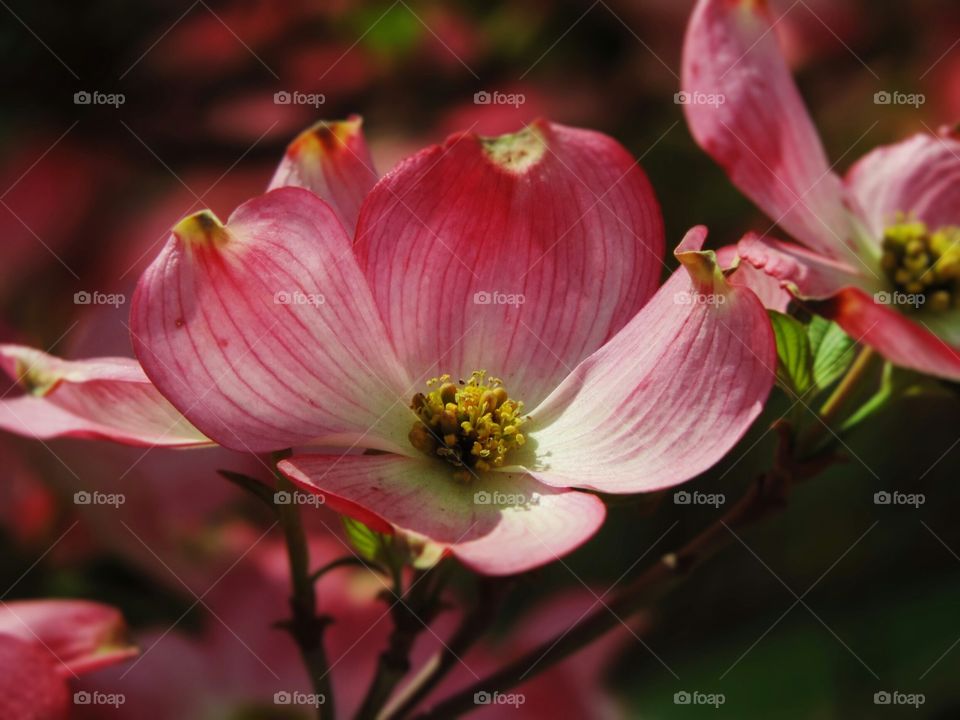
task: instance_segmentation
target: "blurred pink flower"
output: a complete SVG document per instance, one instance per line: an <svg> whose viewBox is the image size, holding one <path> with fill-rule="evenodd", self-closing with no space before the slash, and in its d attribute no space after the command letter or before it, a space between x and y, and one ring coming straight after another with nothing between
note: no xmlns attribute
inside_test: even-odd
<svg viewBox="0 0 960 720"><path fill-rule="evenodd" d="M68 272L58 262L61 255L66 255L70 245L96 208L96 188L90 181L90 176L98 176L105 185L110 183L111 171L107 162L78 147L67 137L40 135L21 139L5 158L0 168L0 238L0 300L6 299L9 293L45 261L58 263L54 270ZM57 212L50 212L53 205L57 205Z"/></svg>
<svg viewBox="0 0 960 720"><path fill-rule="evenodd" d="M48 532L54 525L56 518L56 503L52 493L44 483L42 476L26 463L18 451L18 447L6 438L1 438L0 443L0 465L5 469L5 479L0 485L0 527L21 545L31 546L45 538Z"/></svg>
<svg viewBox="0 0 960 720"><path fill-rule="evenodd" d="M143 652L134 665L106 670L84 679L84 689L123 693L126 702L110 717L161 720L176 720L187 717L226 716L254 709L284 710L274 704L274 693L312 692L298 650L288 634L274 624L289 616L289 569L284 541L268 536L256 543L258 533L251 530L248 534L237 533L234 551L241 559L225 570L214 585L209 573L205 584L194 591L203 596L203 624L198 634L179 626L160 626L137 637ZM386 587L383 580L365 570L341 569L318 582L319 610L337 619L325 632L338 713L346 718L355 714L375 668L370 661L383 646L391 629L390 617L378 596ZM327 532L311 533L309 550L318 567L348 552L346 545Z"/></svg>
<svg viewBox="0 0 960 720"><path fill-rule="evenodd" d="M532 673L527 680L504 694L522 695L522 703L516 706L508 705L510 717L524 718L569 717L611 720L630 717L627 706L609 692L604 684L613 661L626 646L622 633L609 633L575 654L542 672ZM592 590L579 588L555 594L518 616L507 632L493 638L486 638L461 659L447 678L433 691L424 704L424 708L502 667L506 658L514 658L526 653L568 631L589 613L600 606ZM492 705L479 707L470 715L481 720L504 717L504 705ZM630 623L631 632L638 636L647 630L648 618L642 614Z"/></svg>
<svg viewBox="0 0 960 720"><path fill-rule="evenodd" d="M138 652L124 640L125 626L119 612L107 606L82 600L32 600L0 603L0 717L21 720L57 720L67 717L70 703L68 679L126 660Z"/></svg>
<svg viewBox="0 0 960 720"><path fill-rule="evenodd" d="M136 289L131 316L134 348L144 370L129 360L60 361L21 347L0 347L4 367L33 393L0 404L0 425L25 434L97 436L132 443L191 445L210 439L235 451L262 452L306 445L340 448L332 454L294 456L279 466L300 487L322 494L329 506L387 532L396 529L431 540L482 573L512 574L550 561L584 543L604 521L604 504L594 495L574 488L620 493L651 491L684 482L714 464L742 435L759 412L772 383L775 348L762 306L750 291L727 284L711 252L701 251L705 229L693 229L675 253L683 266L658 290L664 240L659 209L644 173L621 146L601 134L538 121L519 133L486 139L465 132L412 156L377 183L357 118L318 125L293 142L267 193L240 206L224 226L209 210L182 219ZM377 455L349 454L363 449L383 451Z"/></svg>
<svg viewBox="0 0 960 720"><path fill-rule="evenodd" d="M952 133L918 134L895 145L878 148L857 162L843 180L832 172L815 129L777 45L770 12L763 0L701 0L694 11L685 40L682 87L690 102L683 107L694 138L724 168L734 183L804 247L750 234L737 245L740 258L775 277L814 310L839 323L854 339L874 348L896 364L948 379L960 379L960 183L960 141Z"/></svg>
<svg viewBox="0 0 960 720"><path fill-rule="evenodd" d="M270 625L289 614L286 549L280 541L266 537L203 598L209 612L198 635L179 628L158 627L138 638L143 653L136 665L107 669L83 679L82 690L123 693L126 702L109 717L163 720L197 716L229 716L260 709L264 716L277 709L275 693L312 693L296 647L283 631ZM318 583L321 610L337 619L325 632L339 716L354 717L376 669L369 660L385 647L391 628L390 615L381 597L387 589L386 581L365 570L343 568L332 573ZM517 718L540 718L566 707L574 715L601 718L624 717L614 700L602 688L601 677L623 641L608 636L573 658L550 669L516 689L526 698L515 714ZM570 627L594 606L594 596L583 590L551 598L528 615L521 616L506 636L481 642L462 657L445 681L430 696L440 698L498 667L505 657L517 656ZM417 642L410 661L418 668L441 649L462 617L457 611L443 612ZM320 566L342 555L347 547L327 533L311 536L311 555ZM496 708L480 709L477 717L495 717ZM89 714L79 713L79 718L102 717L91 707Z"/></svg>

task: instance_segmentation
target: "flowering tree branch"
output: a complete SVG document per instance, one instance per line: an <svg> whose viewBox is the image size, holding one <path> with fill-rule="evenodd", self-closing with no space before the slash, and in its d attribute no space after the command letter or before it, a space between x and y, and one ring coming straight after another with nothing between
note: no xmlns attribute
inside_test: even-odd
<svg viewBox="0 0 960 720"><path fill-rule="evenodd" d="M357 716L361 720L371 720L379 716L379 712L397 686L407 674L411 668L410 654L417 638L429 625L441 609L440 597L444 584L447 565L443 564L417 572L408 587L404 590L402 568L395 567L393 593L385 593L387 602L392 602L390 610L394 625L386 649L381 653L373 680Z"/></svg>
<svg viewBox="0 0 960 720"><path fill-rule="evenodd" d="M483 636L496 616L504 594L504 583L497 578L480 578L478 597L471 611L464 616L458 628L437 654L424 664L420 671L403 691L378 716L378 720L387 720L402 717L416 708L443 679L475 642Z"/></svg>
<svg viewBox="0 0 960 720"><path fill-rule="evenodd" d="M457 716L474 707L474 694L492 689L505 691L545 670L594 641L649 603L652 597L663 593L695 567L722 549L732 538L735 529L750 525L785 507L787 494L793 484L818 474L827 465L838 460L834 454L821 454L801 461L797 459L793 427L781 420L773 425L779 437L773 468L756 479L747 493L720 518L698 534L677 551L665 555L656 563L648 568L610 602L585 618L559 637L548 640L503 668L416 716L414 720L430 720Z"/></svg>
<svg viewBox="0 0 960 720"><path fill-rule="evenodd" d="M284 532L290 568L293 593L290 599L292 619L283 625L292 636L297 645L310 678L313 690L322 700L317 709L318 717L332 720L335 716L334 696L324 644L324 631L330 620L327 616L317 616L314 581L309 568L309 551L305 532L301 521L299 507L296 503L276 504L278 518ZM297 489L277 472L277 490L293 493Z"/></svg>

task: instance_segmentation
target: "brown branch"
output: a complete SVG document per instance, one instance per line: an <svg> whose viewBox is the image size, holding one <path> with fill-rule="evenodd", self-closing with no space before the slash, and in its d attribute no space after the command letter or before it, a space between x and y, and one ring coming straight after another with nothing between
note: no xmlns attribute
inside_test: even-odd
<svg viewBox="0 0 960 720"><path fill-rule="evenodd" d="M652 598L665 592L677 581L705 560L719 551L732 539L734 529L749 526L784 508L791 485L814 475L826 464L837 461L834 455L821 455L799 464L794 458L794 439L792 427L782 420L774 425L779 441L773 468L759 477L745 494L719 519L703 530L677 551L665 555L635 579L609 603L591 614L559 637L549 640L493 674L460 691L432 708L416 716L415 720L430 720L455 717L474 708L474 694L496 690L502 693L552 666L594 641L648 604Z"/></svg>

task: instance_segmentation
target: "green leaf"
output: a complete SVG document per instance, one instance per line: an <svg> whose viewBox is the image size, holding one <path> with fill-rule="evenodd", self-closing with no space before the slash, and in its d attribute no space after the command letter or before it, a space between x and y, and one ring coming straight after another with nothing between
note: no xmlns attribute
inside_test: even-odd
<svg viewBox="0 0 960 720"><path fill-rule="evenodd" d="M388 7L385 3L356 14L352 20L364 44L373 51L383 57L406 56L418 47L425 29L415 14L405 7L396 7L397 3Z"/></svg>
<svg viewBox="0 0 960 720"><path fill-rule="evenodd" d="M835 382L845 373L857 355L853 349L855 343L837 324L816 315L809 325L808 331L810 346L813 356L813 380L819 388L826 388Z"/></svg>
<svg viewBox="0 0 960 720"><path fill-rule="evenodd" d="M342 520L349 542L361 557L370 561L376 561L380 555L382 544L382 536L371 529L362 522L346 516L342 516Z"/></svg>
<svg viewBox="0 0 960 720"><path fill-rule="evenodd" d="M813 383L813 357L809 340L805 326L797 320L784 314L772 310L768 311L775 335L778 359L777 370L777 380L789 391L801 396Z"/></svg>

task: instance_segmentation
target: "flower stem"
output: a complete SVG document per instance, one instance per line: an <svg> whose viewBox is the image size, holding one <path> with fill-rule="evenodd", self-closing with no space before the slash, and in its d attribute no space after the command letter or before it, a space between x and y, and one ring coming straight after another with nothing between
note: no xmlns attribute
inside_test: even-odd
<svg viewBox="0 0 960 720"><path fill-rule="evenodd" d="M838 420L840 413L859 389L861 383L868 373L875 355L874 351L868 347L864 347L860 352L841 381L822 406L819 413L819 419L809 430L801 440L801 451L811 452L816 450L828 432L832 431Z"/></svg>
<svg viewBox="0 0 960 720"><path fill-rule="evenodd" d="M324 631L330 619L316 615L316 597L313 580L309 568L309 552L306 535L301 520L299 506L294 503L276 505L279 521L284 531L289 562L293 593L290 599L292 618L286 626L297 645L309 675L314 693L322 698L322 704L318 705L317 717L332 720L335 716L334 699L324 644ZM277 490L295 493L296 487L277 472Z"/></svg>
<svg viewBox="0 0 960 720"><path fill-rule="evenodd" d="M443 679L469 649L486 631L495 618L501 603L503 586L496 578L481 578L478 600L471 611L464 616L459 626L450 639L422 668L409 684L378 716L377 720L391 720L402 717L416 708Z"/></svg>
<svg viewBox="0 0 960 720"><path fill-rule="evenodd" d="M837 413L853 394L856 390L859 383L864 377L875 354L871 348L865 346L858 355L840 383L821 408L820 413L821 417L828 425L834 420Z"/></svg>
<svg viewBox="0 0 960 720"><path fill-rule="evenodd" d="M404 591L402 569L395 567L394 577L393 604L390 609L394 626L389 639L387 648L380 655L375 675L362 705L356 716L359 720L372 720L379 716L380 711L398 685L411 669L410 654L417 638L430 624L439 610L439 602L444 580L445 567L437 566L428 570L418 573L408 588Z"/></svg>
<svg viewBox="0 0 960 720"><path fill-rule="evenodd" d="M678 550L662 557L660 561L649 567L611 601L579 622L558 637L547 641L500 670L448 698L425 712L415 716L416 720L456 717L474 708L475 693L495 691L504 692L548 668L591 643L648 604L652 598L663 593L696 566L723 548L733 538L735 529L750 525L785 507L787 491L794 482L809 478L821 469L825 459L818 457L805 464L795 461L795 447L792 427L783 421L773 425L780 438L773 468L759 477L747 493L718 520L707 527Z"/></svg>

